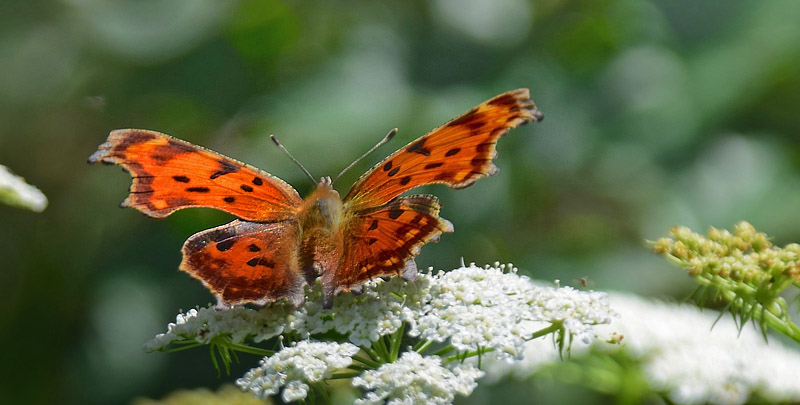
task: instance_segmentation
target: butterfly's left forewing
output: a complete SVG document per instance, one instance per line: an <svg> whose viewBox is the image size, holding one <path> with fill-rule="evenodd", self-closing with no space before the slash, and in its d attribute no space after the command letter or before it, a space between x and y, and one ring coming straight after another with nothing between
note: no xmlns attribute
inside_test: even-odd
<svg viewBox="0 0 800 405"><path fill-rule="evenodd" d="M112 131L107 139L89 159L90 163L100 162L120 165L132 175L133 181L128 198L123 202L123 206L136 208L149 216L162 218L177 210L190 207L208 207L226 211L242 219L254 221L274 221L295 217L302 203L300 196L291 186L280 179L258 169L199 146L153 131L134 129Z"/></svg>

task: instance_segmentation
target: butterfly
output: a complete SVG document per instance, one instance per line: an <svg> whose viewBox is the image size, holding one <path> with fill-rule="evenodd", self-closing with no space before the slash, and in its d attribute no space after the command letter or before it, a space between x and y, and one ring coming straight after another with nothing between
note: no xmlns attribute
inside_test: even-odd
<svg viewBox="0 0 800 405"><path fill-rule="evenodd" d="M180 269L203 283L216 297L219 305L225 307L250 303L262 306L285 298L297 307L304 302L304 287L321 278L324 307L331 308L335 294L348 291L359 293L367 280L398 276L410 281L418 274L414 258L424 244L437 240L442 233L453 232L453 224L439 216L441 205L434 195L400 195L416 187L437 182L459 189L472 185L477 179L495 174L497 169L493 162L497 140L514 127L544 119L526 89L519 89L498 95L404 146L374 166L358 179L343 199L333 187L329 177L322 178L310 195L304 199L286 182L261 170L204 148L158 132L139 129L114 130L87 161L121 165L133 178L130 193L120 206L134 208L151 217L162 218L177 210L192 207L211 207L238 217L230 223L193 234L183 245Z"/></svg>

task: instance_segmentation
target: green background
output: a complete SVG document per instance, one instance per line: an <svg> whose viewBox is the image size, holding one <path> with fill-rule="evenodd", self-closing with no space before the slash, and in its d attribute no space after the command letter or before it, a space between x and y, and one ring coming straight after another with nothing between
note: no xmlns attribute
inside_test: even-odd
<svg viewBox="0 0 800 405"><path fill-rule="evenodd" d="M709 225L728 228L744 218L783 244L800 240L800 23L800 1L684 0L636 1L483 0L282 2L275 0L177 0L165 1L6 1L0 14L0 161L47 193L51 206L40 215L0 205L0 403L127 403L137 396L161 397L176 388L214 387L234 380L258 360L246 354L230 376L217 377L204 349L175 354L143 353L142 343L165 328L178 311L213 301L201 284L177 270L182 242L194 232L225 223L231 217L208 209L183 210L164 220L152 220L131 209L119 210L131 179L117 167L88 166L85 161L113 128L145 128L164 132L242 160L287 180L305 196L314 185L268 141L273 132L315 176L334 175L392 128L401 129L394 141L366 159L337 183L340 193L383 155L500 92L528 86L546 121L514 130L497 145L499 174L460 191L431 186L456 231L423 248L418 267L454 268L461 262L510 262L537 279L578 286L584 276L593 290L632 290L643 295L684 297L693 289L690 279L647 251L645 240L655 239L679 223L703 232ZM464 403L492 403L498 399L555 401L577 395L571 388L540 382L482 386Z"/></svg>

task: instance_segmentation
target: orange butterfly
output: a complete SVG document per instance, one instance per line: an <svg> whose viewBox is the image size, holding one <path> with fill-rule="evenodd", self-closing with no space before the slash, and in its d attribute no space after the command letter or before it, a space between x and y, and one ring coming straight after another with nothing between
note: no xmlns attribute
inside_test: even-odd
<svg viewBox="0 0 800 405"><path fill-rule="evenodd" d="M264 304L285 298L299 306L304 300L304 286L321 277L326 308L331 307L334 295L346 291L359 292L363 283L374 278L399 275L408 280L416 278L417 270L414 259L423 244L438 240L440 234L453 231L452 224L439 216L440 203L433 195L399 196L404 192L421 185L442 183L454 188L466 188L479 178L495 174L497 169L493 162L497 140L515 126L544 118L525 89L518 89L494 97L391 154L360 177L343 200L332 187L330 178L324 178L305 200L286 182L261 170L184 141L153 131L134 129L114 130L88 161L122 165L133 177L130 194L121 206L136 208L148 216L162 218L179 209L191 207L210 207L228 212L240 218L224 225L197 233L185 241L180 269L201 281L217 297L219 305Z"/></svg>

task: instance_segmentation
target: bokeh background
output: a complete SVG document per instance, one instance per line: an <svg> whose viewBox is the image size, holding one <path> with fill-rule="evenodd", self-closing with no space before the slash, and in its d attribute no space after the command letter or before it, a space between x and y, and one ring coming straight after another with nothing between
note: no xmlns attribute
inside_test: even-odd
<svg viewBox="0 0 800 405"><path fill-rule="evenodd" d="M333 175L394 127L400 127L398 138L358 165L337 184L341 192L372 164L407 142L500 92L527 86L547 119L515 130L498 144L500 174L461 191L431 187L445 205L441 215L454 223L456 231L425 247L417 261L420 267L454 268L462 259L479 263L512 262L534 278L578 286L584 277L591 289L632 291L648 296L683 298L693 290L691 279L648 252L645 240L658 238L678 223L703 232L708 226L729 227L744 218L782 244L800 240L800 2L724 0L493 0L367 1L193 0L34 0L4 2L0 16L0 161L45 191L51 205L42 215L0 206L0 403L122 404L138 397L159 398L178 388L215 387L232 381L258 360L246 354L230 376L217 377L205 349L171 354L142 352L142 343L165 328L178 312L213 300L200 283L177 271L181 244L191 233L230 221L230 216L206 209L183 210L162 221L117 208L131 181L118 167L88 166L85 161L112 129L134 127L162 131L247 162L283 178L305 195L314 186L267 138L273 132L315 176ZM576 398L573 386L531 381L480 387L465 403Z"/></svg>

